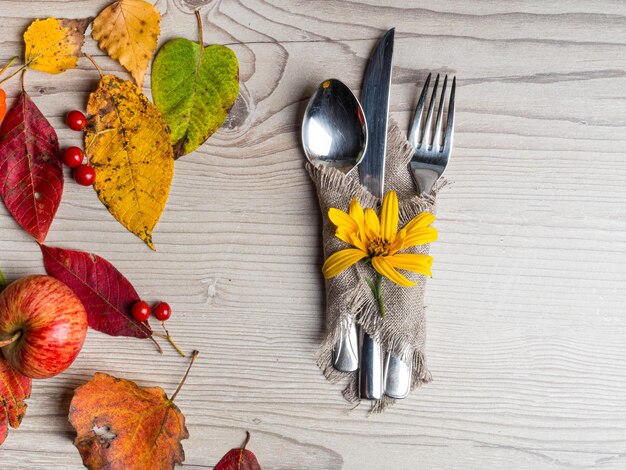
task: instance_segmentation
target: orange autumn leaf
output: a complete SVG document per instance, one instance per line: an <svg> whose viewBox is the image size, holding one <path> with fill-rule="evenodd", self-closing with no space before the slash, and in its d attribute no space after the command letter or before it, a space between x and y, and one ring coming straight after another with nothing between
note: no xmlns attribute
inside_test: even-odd
<svg viewBox="0 0 626 470"><path fill-rule="evenodd" d="M169 470L184 461L184 452L180 441L189 437L184 415L160 387L142 388L132 381L116 378L103 373L96 373L90 381L76 389L70 405L69 419L77 434L74 444L80 452L84 465L90 469L127 470Z"/></svg>
<svg viewBox="0 0 626 470"><path fill-rule="evenodd" d="M13 369L6 360L0 354L0 445L4 441L7 435L9 425L14 428L18 428L26 412L26 405L23 401L30 396L31 392L32 380ZM0 291L3 286L3 280L0 272Z"/></svg>

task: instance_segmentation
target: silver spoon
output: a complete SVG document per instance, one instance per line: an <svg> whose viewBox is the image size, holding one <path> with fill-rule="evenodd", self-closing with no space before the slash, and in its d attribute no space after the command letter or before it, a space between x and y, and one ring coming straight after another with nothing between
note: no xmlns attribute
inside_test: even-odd
<svg viewBox="0 0 626 470"><path fill-rule="evenodd" d="M304 151L308 160L314 165L331 166L347 174L354 170L364 157L367 146L367 124L359 101L345 84L335 79L330 79L321 83L308 103L303 120L301 135ZM356 325L348 319L341 322L341 334L333 350L333 364L336 369L343 372L352 372L358 369L359 363L358 334Z"/></svg>

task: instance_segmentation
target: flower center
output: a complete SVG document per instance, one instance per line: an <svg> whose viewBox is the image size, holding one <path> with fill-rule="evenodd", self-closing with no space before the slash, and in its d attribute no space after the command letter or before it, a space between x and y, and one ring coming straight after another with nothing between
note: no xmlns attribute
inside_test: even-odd
<svg viewBox="0 0 626 470"><path fill-rule="evenodd" d="M388 256L389 252L390 243L386 240L380 237L374 239L370 241L368 248L368 253L370 257L381 256Z"/></svg>

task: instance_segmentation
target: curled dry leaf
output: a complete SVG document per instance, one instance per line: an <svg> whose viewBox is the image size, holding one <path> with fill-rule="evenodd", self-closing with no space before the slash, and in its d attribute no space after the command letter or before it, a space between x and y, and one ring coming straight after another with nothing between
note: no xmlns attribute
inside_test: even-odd
<svg viewBox="0 0 626 470"><path fill-rule="evenodd" d="M73 444L78 448L85 466L91 469L126 470L170 470L184 461L184 452L180 441L189 437L184 415L173 402L189 373L189 369L175 392L170 399L161 387L141 388L134 382L98 373L87 383L76 389L70 405L69 420L78 434ZM189 367L192 365L199 352L194 351Z"/></svg>
<svg viewBox="0 0 626 470"><path fill-rule="evenodd" d="M41 243L44 241L60 203L63 190L63 180L62 165L59 156L59 146L56 133L26 92L22 90L15 103L8 113L0 128L0 193L7 208L19 225Z"/></svg>
<svg viewBox="0 0 626 470"><path fill-rule="evenodd" d="M132 305L140 299L132 284L108 261L96 255L78 251L50 247L41 245L45 268L47 273L66 284L82 302L87 313L89 327L113 336L125 336L141 338L150 337L152 333L147 323L137 322L130 313Z"/></svg>
<svg viewBox="0 0 626 470"><path fill-rule="evenodd" d="M171 137L174 148L175 158L191 153L206 141L223 124L239 93L239 68L237 59L233 51L225 46L217 45L203 46L201 20L198 11L199 43L181 38L172 39L162 46L154 60L152 68L152 94L155 105L159 108L171 130Z"/></svg>
<svg viewBox="0 0 626 470"><path fill-rule="evenodd" d="M0 444L3 443L8 433L8 426L15 428L19 427L26 412L27 405L23 401L30 397L31 392L32 380L13 369L4 358L0 355Z"/></svg>
<svg viewBox="0 0 626 470"><path fill-rule="evenodd" d="M142 87L147 67L156 49L158 37L160 33L160 22L161 16L158 10L151 4L141 0L121 0L112 3L98 14L93 23L92 37L97 41L100 48L106 52L128 70L139 87Z"/></svg>
<svg viewBox="0 0 626 470"><path fill-rule="evenodd" d="M78 19L57 19L52 17L41 20L35 20L28 28L24 34L25 50L25 65L33 69L52 74L58 74L75 67L81 54L81 50L84 40L84 33L92 18Z"/></svg>
<svg viewBox="0 0 626 470"><path fill-rule="evenodd" d="M111 75L105 75L100 81L98 89L90 95L87 107L88 119L85 135L85 149L96 172L94 187L100 199L114 217L125 227L143 240L153 249L152 232L164 209L168 196L174 169L173 152L168 129L159 111L139 90L134 84Z"/></svg>
<svg viewBox="0 0 626 470"><path fill-rule="evenodd" d="M260 465L254 453L246 449L246 447L250 439L250 433L248 432L242 448L233 448L221 459L215 467L214 470L261 470Z"/></svg>

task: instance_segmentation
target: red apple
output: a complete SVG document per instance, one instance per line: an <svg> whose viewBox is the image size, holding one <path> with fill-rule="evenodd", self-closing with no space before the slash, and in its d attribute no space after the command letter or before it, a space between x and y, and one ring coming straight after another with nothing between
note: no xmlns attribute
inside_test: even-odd
<svg viewBox="0 0 626 470"><path fill-rule="evenodd" d="M57 375L69 367L77 356L85 339L88 325L86 312L82 304L69 287L53 277L39 275L26 277L12 283L0 294L0 344L4 356L12 367L28 377L36 379L48 378Z"/></svg>

